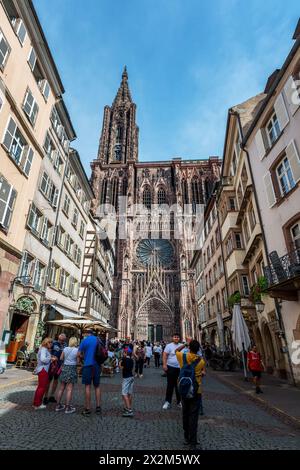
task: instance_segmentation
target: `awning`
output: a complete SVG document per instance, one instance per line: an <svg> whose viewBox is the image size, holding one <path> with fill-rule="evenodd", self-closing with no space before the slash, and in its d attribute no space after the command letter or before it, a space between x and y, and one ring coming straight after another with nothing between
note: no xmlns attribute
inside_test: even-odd
<svg viewBox="0 0 300 470"><path fill-rule="evenodd" d="M79 319L86 318L86 317L76 314L75 312L57 305L54 304L50 306L55 309L59 314L63 316L63 319L68 319L72 318L75 319Z"/></svg>

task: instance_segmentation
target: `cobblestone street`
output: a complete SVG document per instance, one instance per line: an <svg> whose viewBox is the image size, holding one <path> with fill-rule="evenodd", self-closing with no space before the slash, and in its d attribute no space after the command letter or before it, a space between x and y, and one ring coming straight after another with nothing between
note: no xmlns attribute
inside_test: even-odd
<svg viewBox="0 0 300 470"><path fill-rule="evenodd" d="M94 414L87 418L80 415L83 405L83 385L77 385L73 401L78 411L71 415L54 412L55 405L49 405L47 410L34 411L31 406L36 383L29 381L7 387L0 388L0 449L83 449L98 450L127 449L160 450L164 449L175 450L184 449L181 425L181 410L174 405L170 411L162 411L166 380L161 375L163 371L152 368L145 370L144 378L135 380L134 408L135 412L134 418L123 418L120 385L121 378L119 374L112 378L102 378L102 396L103 414L102 418ZM263 407L244 394L221 382L216 374L209 373L204 382L204 416L199 417L199 439L203 449L211 450L218 449L300 449L300 430L287 419L285 420L267 407Z"/></svg>

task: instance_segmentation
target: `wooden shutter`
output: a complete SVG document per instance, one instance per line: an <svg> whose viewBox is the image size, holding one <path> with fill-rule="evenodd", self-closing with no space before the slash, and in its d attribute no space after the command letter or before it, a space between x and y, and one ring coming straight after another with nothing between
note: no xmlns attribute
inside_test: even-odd
<svg viewBox="0 0 300 470"><path fill-rule="evenodd" d="M289 117L287 112L282 93L280 93L275 102L274 105L275 112L279 123L280 129L282 130L285 128L289 121Z"/></svg>
<svg viewBox="0 0 300 470"><path fill-rule="evenodd" d="M276 198L273 186L272 178L270 172L267 172L264 177L264 181L266 192L267 197L270 209L276 202Z"/></svg>
<svg viewBox="0 0 300 470"><path fill-rule="evenodd" d="M293 175L295 183L297 183L300 179L300 161L298 152L294 141L290 141L292 142L287 146L286 150L286 154L288 158L289 162Z"/></svg>
<svg viewBox="0 0 300 470"><path fill-rule="evenodd" d="M33 155L34 155L33 151L31 147L30 146L27 152L23 168L25 169L23 170L26 175L29 176L30 170L32 165Z"/></svg>
<svg viewBox="0 0 300 470"><path fill-rule="evenodd" d="M25 96L24 105L23 105L25 113L30 117L32 112L32 108L34 104L34 99L32 94L29 89L28 89Z"/></svg>
<svg viewBox="0 0 300 470"><path fill-rule="evenodd" d="M297 90L297 86L292 76L290 76L285 85L284 88L285 93L290 110L290 111L293 116L300 104L300 100L299 93Z"/></svg>
<svg viewBox="0 0 300 470"><path fill-rule="evenodd" d="M265 155L266 151L266 147L265 142L263 135L263 129L259 129L256 134L255 137L255 141L257 149L258 156L261 161Z"/></svg>
<svg viewBox="0 0 300 470"><path fill-rule="evenodd" d="M11 146L17 127L17 126L14 120L10 116L10 118L3 140L3 144L5 148L9 151L10 151Z"/></svg>

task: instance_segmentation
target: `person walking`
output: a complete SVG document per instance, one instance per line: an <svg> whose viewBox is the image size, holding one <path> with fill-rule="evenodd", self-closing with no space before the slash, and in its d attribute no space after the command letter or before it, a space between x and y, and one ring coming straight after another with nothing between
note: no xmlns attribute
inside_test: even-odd
<svg viewBox="0 0 300 470"><path fill-rule="evenodd" d="M153 353L152 346L150 343L151 342L148 342L146 347L145 350L146 357L146 361L145 368L146 366L150 367L150 361Z"/></svg>
<svg viewBox="0 0 300 470"><path fill-rule="evenodd" d="M156 344L153 349L155 362L155 367L158 368L160 367L160 359L162 352L162 347L158 344L160 343L156 343Z"/></svg>
<svg viewBox="0 0 300 470"><path fill-rule="evenodd" d="M123 376L122 385L122 396L124 403L124 408L123 417L133 417L132 402L133 389L134 379L133 374L134 362L132 358L132 350L126 347L123 352L123 356L120 362L120 366L122 370L122 378Z"/></svg>
<svg viewBox="0 0 300 470"><path fill-rule="evenodd" d="M63 364L62 367L62 371L59 378L60 383L60 387L57 396L57 405L55 411L57 412L65 410L65 414L70 414L75 412L76 408L71 405L72 396L74 384L78 383L77 382L77 366L78 342L76 337L71 337L69 341L68 347L64 349L60 358ZM61 405L61 399L65 390L66 388L66 405Z"/></svg>
<svg viewBox="0 0 300 470"><path fill-rule="evenodd" d="M190 378L188 383L192 382L193 389L185 396L181 396L182 404L182 414L184 437L184 443L194 449L199 445L197 438L198 420L199 412L202 408L202 392L201 388L202 376L205 375L205 360L199 355L200 343L196 340L188 339L186 344L179 347L176 351L176 357L180 366L180 375L184 381L185 373L189 367L188 375ZM182 352L187 346L190 352ZM190 376L191 370L193 371Z"/></svg>
<svg viewBox="0 0 300 470"><path fill-rule="evenodd" d="M44 404L47 405L49 401L49 403L56 403L55 394L57 388L59 375L61 370L62 362L60 358L63 351L66 346L67 346L66 341L66 335L63 333L58 336L58 339L53 341L52 346L51 354L57 358L55 365L52 371L52 367L49 368L49 385L44 398ZM52 384L51 391L49 399L48 397L49 391L51 386L51 382Z"/></svg>
<svg viewBox="0 0 300 470"><path fill-rule="evenodd" d="M181 345L180 341L180 337L178 333L174 333L172 343L167 344L164 350L163 355L163 369L166 373L167 377L167 385L165 402L163 406L164 411L171 408L172 399L174 388L176 394L177 406L181 407L181 400L178 389L177 384L178 379L180 370L180 366L176 357L176 351Z"/></svg>
<svg viewBox="0 0 300 470"><path fill-rule="evenodd" d="M45 409L46 405L43 402L43 398L49 385L49 377L48 373L51 362L57 361L56 357L51 355L52 339L46 336L42 342L37 355L37 366L35 370L38 376L38 384L37 388L35 392L33 404L34 409Z"/></svg>
<svg viewBox="0 0 300 470"><path fill-rule="evenodd" d="M143 370L145 358L145 352L144 345L145 344L141 343L136 346L134 354L135 360L135 377L143 378Z"/></svg>
<svg viewBox="0 0 300 470"><path fill-rule="evenodd" d="M247 369L252 373L254 385L255 385L256 393L257 394L263 393L260 387L262 371L265 369L261 356L257 349L256 345L254 344L250 350L247 355Z"/></svg>
<svg viewBox="0 0 300 470"><path fill-rule="evenodd" d="M87 330L85 334L86 336L80 345L77 355L80 360L83 360L82 377L82 384L85 385L85 408L81 415L88 417L91 415L91 383L93 382L95 392L96 404L96 414L101 415L102 412L100 402L101 398L100 385L100 377L101 367L96 361L95 357L97 348L100 341L94 334L93 330Z"/></svg>

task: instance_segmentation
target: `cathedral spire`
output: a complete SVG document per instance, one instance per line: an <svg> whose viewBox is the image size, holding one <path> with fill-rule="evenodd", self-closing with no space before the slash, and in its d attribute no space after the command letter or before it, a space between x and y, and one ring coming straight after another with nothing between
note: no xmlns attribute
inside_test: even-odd
<svg viewBox="0 0 300 470"><path fill-rule="evenodd" d="M121 83L114 101L113 103L113 107L118 106L124 104L128 102L132 103L131 93L130 92L128 82L128 77L127 68L125 64L125 66L122 74L122 78Z"/></svg>

